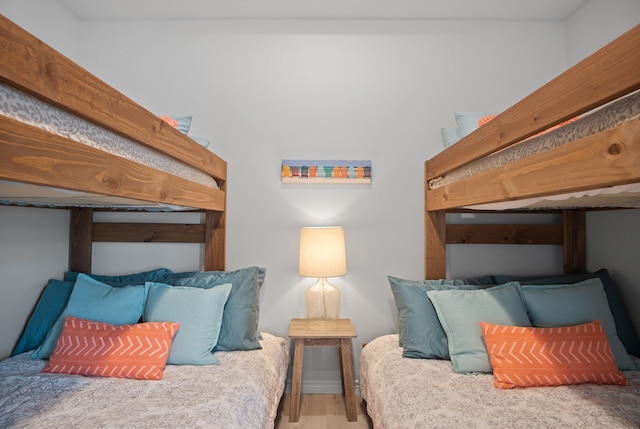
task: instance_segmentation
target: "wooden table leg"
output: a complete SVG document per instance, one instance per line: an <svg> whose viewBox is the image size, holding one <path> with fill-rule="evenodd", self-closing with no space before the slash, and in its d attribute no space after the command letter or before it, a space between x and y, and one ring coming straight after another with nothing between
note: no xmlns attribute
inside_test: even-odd
<svg viewBox="0 0 640 429"><path fill-rule="evenodd" d="M300 410L301 384L304 354L305 340L301 338L295 339L293 363L292 376L291 399L289 413L289 422L298 422L299 418Z"/></svg>
<svg viewBox="0 0 640 429"><path fill-rule="evenodd" d="M342 394L344 398L345 396L345 391L346 393L345 386L344 373L343 366L344 366L342 354L341 343L340 345L337 349L339 358L339 364L340 370L341 384Z"/></svg>
<svg viewBox="0 0 640 429"><path fill-rule="evenodd" d="M343 383L343 393L345 397L347 420L350 421L357 421L357 416L354 381L352 358L351 338L344 338L340 340L341 371Z"/></svg>

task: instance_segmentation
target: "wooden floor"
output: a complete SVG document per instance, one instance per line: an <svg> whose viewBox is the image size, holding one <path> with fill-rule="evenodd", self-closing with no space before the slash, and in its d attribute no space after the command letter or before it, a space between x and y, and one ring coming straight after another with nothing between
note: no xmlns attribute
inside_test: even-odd
<svg viewBox="0 0 640 429"><path fill-rule="evenodd" d="M275 429L301 428L310 429L371 429L372 425L370 420L366 413L366 406L359 396L356 397L357 406L357 421L353 422L347 421L346 416L344 397L340 394L301 394L300 417L298 422L294 423L289 422L289 415L290 395L286 393L281 402L279 411L275 423Z"/></svg>

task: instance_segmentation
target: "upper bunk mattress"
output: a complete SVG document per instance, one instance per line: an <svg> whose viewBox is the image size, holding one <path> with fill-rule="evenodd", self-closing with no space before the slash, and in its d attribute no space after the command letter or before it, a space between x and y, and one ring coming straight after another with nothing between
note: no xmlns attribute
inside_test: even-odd
<svg viewBox="0 0 640 429"><path fill-rule="evenodd" d="M220 189L217 182L210 176L175 159L163 154L156 152L150 148L119 135L45 102L8 85L0 83L0 114L10 118L100 150L196 183L216 189Z"/></svg>
<svg viewBox="0 0 640 429"><path fill-rule="evenodd" d="M495 168L500 167L531 156L598 133L611 129L624 123L640 117L640 92L636 92L619 99L575 121L546 133L533 137L455 170L441 177L429 181L429 187L433 189L441 187Z"/></svg>

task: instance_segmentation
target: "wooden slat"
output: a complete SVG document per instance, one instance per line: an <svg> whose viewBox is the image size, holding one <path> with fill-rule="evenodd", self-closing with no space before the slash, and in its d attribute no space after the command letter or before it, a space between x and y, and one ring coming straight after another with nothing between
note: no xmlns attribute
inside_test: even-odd
<svg viewBox="0 0 640 429"><path fill-rule="evenodd" d="M586 218L584 210L564 210L563 215L563 269L565 273L574 273L586 271Z"/></svg>
<svg viewBox="0 0 640 429"><path fill-rule="evenodd" d="M114 196L205 209L224 210L224 192L191 182L119 157L105 157L104 152L36 128L27 128L19 122L6 117L0 117L0 178L14 181Z"/></svg>
<svg viewBox="0 0 640 429"><path fill-rule="evenodd" d="M216 179L226 180L227 166L226 162L164 122L156 116L27 32L0 14L0 55L2 66L0 70L0 80L101 126L184 162L209 174Z"/></svg>
<svg viewBox="0 0 640 429"><path fill-rule="evenodd" d="M102 222L93 224L93 242L129 242L184 243L205 243L205 225L201 224L149 223L112 223Z"/></svg>
<svg viewBox="0 0 640 429"><path fill-rule="evenodd" d="M545 225L535 224L531 225L517 224L449 224L446 228L446 244L537 244L560 245L563 243L563 231L561 225Z"/></svg>
<svg viewBox="0 0 640 429"><path fill-rule="evenodd" d="M574 117L640 88L640 24L633 28L603 48L560 75L457 143L428 161L426 170L427 180L439 177L454 169L490 154L566 120Z"/></svg>
<svg viewBox="0 0 640 429"><path fill-rule="evenodd" d="M636 182L640 181L640 119L636 119L615 128L538 154L502 167L484 172L440 188L426 191L426 206L428 210L439 210L464 206L559 194Z"/></svg>
<svg viewBox="0 0 640 429"><path fill-rule="evenodd" d="M87 273L91 272L92 256L92 241L93 211L91 208L79 208L71 210L70 223L69 258L69 270L79 272L83 272Z"/></svg>

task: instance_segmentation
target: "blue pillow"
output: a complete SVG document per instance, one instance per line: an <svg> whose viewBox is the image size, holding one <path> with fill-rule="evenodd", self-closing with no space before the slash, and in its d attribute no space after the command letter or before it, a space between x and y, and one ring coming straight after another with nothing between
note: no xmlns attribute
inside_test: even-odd
<svg viewBox="0 0 640 429"><path fill-rule="evenodd" d="M174 120L178 122L178 124L176 128L181 132L185 134L188 134L190 127L192 119L192 115L184 115L186 116L170 117Z"/></svg>
<svg viewBox="0 0 640 429"><path fill-rule="evenodd" d="M549 277L523 277L519 278L512 276L495 276L497 283L503 283L507 281L518 281L522 284L539 284L543 285L562 284L572 284L593 278L599 278L602 283L612 315L615 321L615 325L618 337L625 347L628 353L640 357L640 340L636 332L628 313L623 300L614 282L609 273L606 269L601 269L592 273L587 272L583 273L571 274Z"/></svg>
<svg viewBox="0 0 640 429"><path fill-rule="evenodd" d="M113 286L142 285L147 281L161 281L167 276L173 273L169 268L160 268L144 272L121 275L99 275L87 273L83 274L100 282L109 284ZM65 274L65 280L75 281L80 273L71 271L70 271Z"/></svg>
<svg viewBox="0 0 640 429"><path fill-rule="evenodd" d="M463 373L471 373L478 372L491 373L492 369L480 326L481 321L495 324L511 326L531 326L523 301L519 285L516 281L501 285L482 290L452 290L428 291L427 295L434 305L438 318L446 333L454 372Z"/></svg>
<svg viewBox="0 0 640 429"><path fill-rule="evenodd" d="M143 285L116 287L111 286L93 279L83 274L79 274L65 308L48 333L44 341L33 354L32 358L48 359L55 349L59 337L64 325L64 317L73 316L84 319L117 325L137 323L141 318L146 298L147 287Z"/></svg>
<svg viewBox="0 0 640 429"><path fill-rule="evenodd" d="M67 304L73 288L74 282L51 279L48 283L31 315L22 335L12 352L12 356L31 350L35 349L42 344L51 328L59 317Z"/></svg>
<svg viewBox="0 0 640 429"><path fill-rule="evenodd" d="M628 355L616 332L615 322L609 308L601 281L596 278L574 284L562 285L523 285L522 290L524 302L532 324L537 327L547 327L570 326L591 322L595 320L600 321L607 335L617 365L620 370L626 370L635 369L635 365Z"/></svg>
<svg viewBox="0 0 640 429"><path fill-rule="evenodd" d="M468 135L479 127L478 122L481 118L492 115L495 113L481 112L454 112L456 124L457 124L460 138L462 138Z"/></svg>
<svg viewBox="0 0 640 429"><path fill-rule="evenodd" d="M209 288L228 283L232 283L232 288L225 306L220 334L215 350L223 351L260 349L258 326L259 308L259 298L260 288L264 279L265 269L257 267L250 267L232 271L220 271L176 273L167 276L162 282L170 285Z"/></svg>
<svg viewBox="0 0 640 429"><path fill-rule="evenodd" d="M398 313L398 324L400 344L403 348L403 357L412 358L436 358L449 359L449 352L447 338L445 333L441 326L433 306L427 295L427 291L434 290L460 289L469 290L489 287L493 282L492 277L483 277L466 280L423 280L417 281L400 279L392 276L387 276L393 294Z"/></svg>
<svg viewBox="0 0 640 429"><path fill-rule="evenodd" d="M460 140L461 136L458 128L441 128L441 133L443 141L445 148L447 148L451 146Z"/></svg>
<svg viewBox="0 0 640 429"><path fill-rule="evenodd" d="M206 148L209 146L210 142L208 139L200 137L193 136L189 136L189 137L203 147Z"/></svg>
<svg viewBox="0 0 640 429"><path fill-rule="evenodd" d="M181 325L173 340L168 359L166 364L183 365L199 365L220 364L218 358L214 356L212 352L217 343L222 323L223 311L232 287L230 283L223 284L209 289L179 286L172 286L160 283L148 282L149 291L143 315L144 322L177 322Z"/></svg>

